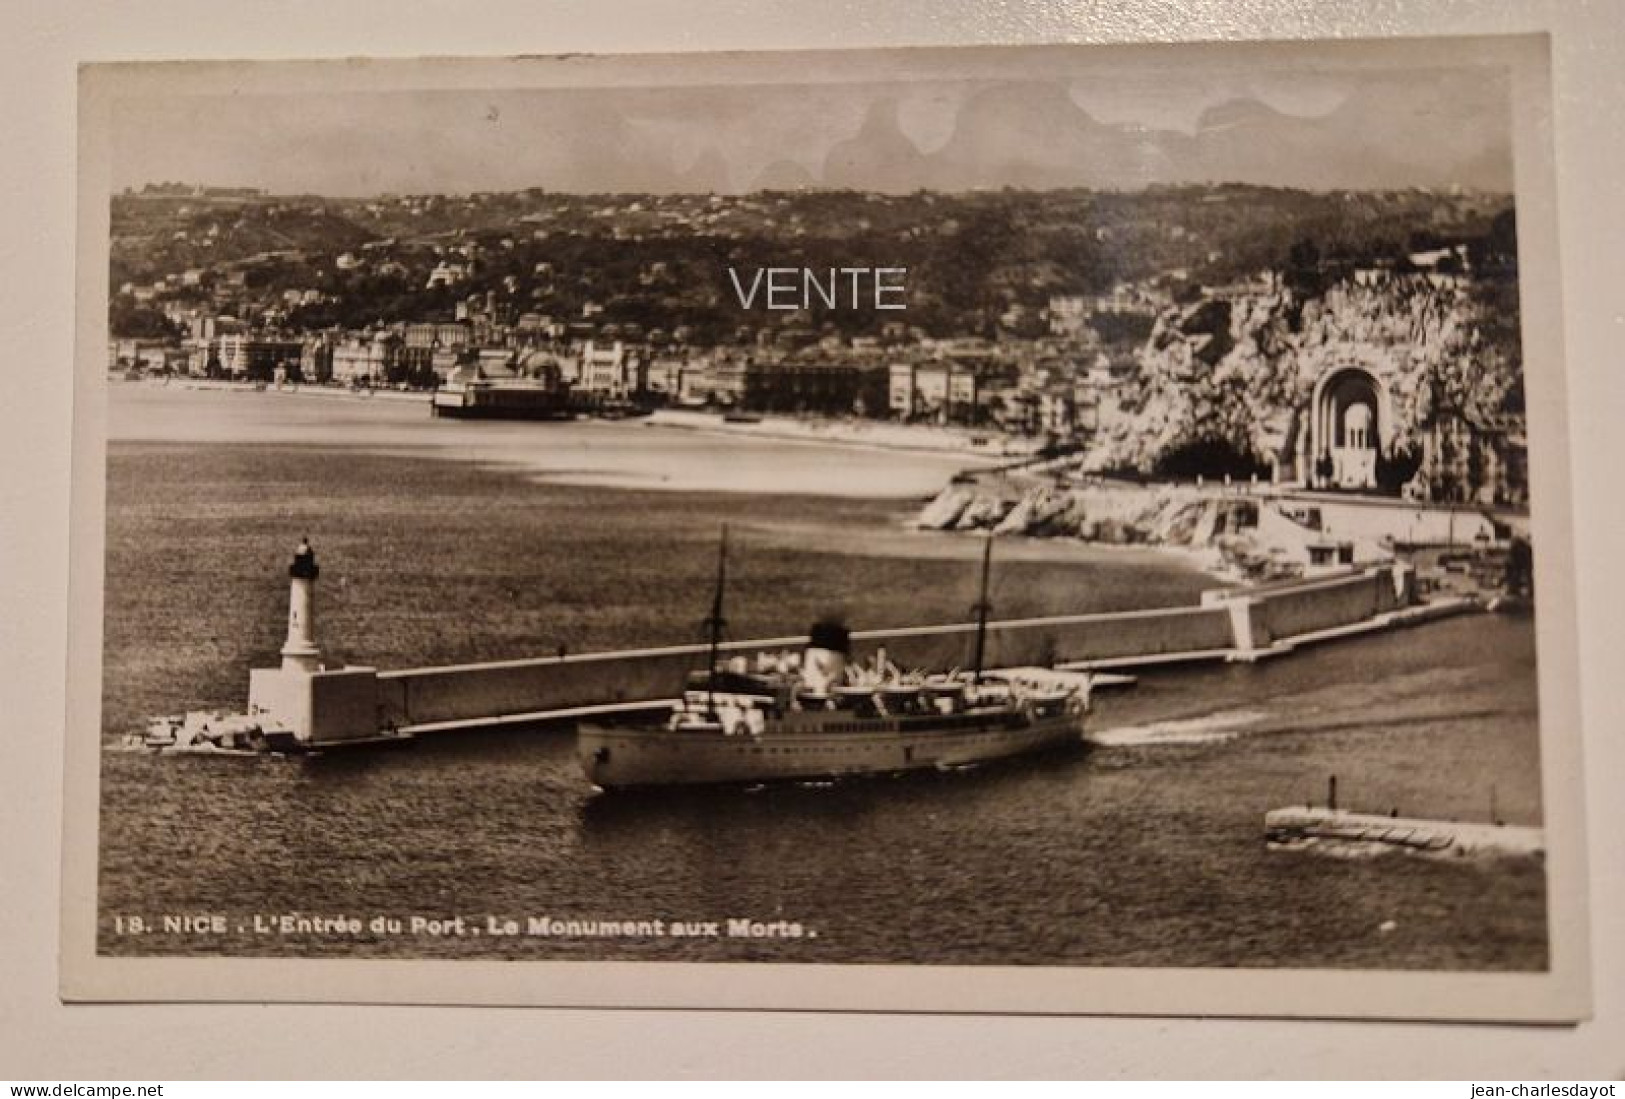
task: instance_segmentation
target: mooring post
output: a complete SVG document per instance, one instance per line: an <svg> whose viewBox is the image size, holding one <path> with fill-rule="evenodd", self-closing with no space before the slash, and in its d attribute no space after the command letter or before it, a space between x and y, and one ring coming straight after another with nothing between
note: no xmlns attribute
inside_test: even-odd
<svg viewBox="0 0 1625 1099"><path fill-rule="evenodd" d="M1334 774L1329 776L1328 781L1327 806L1330 811L1337 811L1337 776Z"/></svg>

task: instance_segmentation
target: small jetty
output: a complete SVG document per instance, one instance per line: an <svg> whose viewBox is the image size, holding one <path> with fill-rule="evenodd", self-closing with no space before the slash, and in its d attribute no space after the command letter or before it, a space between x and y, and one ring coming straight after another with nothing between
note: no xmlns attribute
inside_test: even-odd
<svg viewBox="0 0 1625 1099"><path fill-rule="evenodd" d="M1271 846L1280 849L1300 849L1322 846L1347 847L1351 845L1397 848L1432 855L1484 855L1541 857L1545 852L1544 829L1482 822L1469 823L1352 812L1324 806L1296 806L1272 810L1265 815L1265 835Z"/></svg>

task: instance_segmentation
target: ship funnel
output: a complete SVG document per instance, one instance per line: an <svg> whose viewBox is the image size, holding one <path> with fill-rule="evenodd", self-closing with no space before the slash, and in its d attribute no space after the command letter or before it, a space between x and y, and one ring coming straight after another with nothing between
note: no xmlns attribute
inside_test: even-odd
<svg viewBox="0 0 1625 1099"><path fill-rule="evenodd" d="M844 681L850 648L850 633L843 624L831 621L821 621L811 626L809 643L806 651L802 676L804 687L814 693L826 693Z"/></svg>

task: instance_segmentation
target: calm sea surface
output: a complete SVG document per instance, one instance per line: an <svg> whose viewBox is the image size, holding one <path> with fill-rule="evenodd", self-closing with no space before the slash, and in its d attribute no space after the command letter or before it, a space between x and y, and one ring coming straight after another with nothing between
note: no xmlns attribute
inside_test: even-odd
<svg viewBox="0 0 1625 1099"><path fill-rule="evenodd" d="M1532 621L1475 616L1317 648L1259 666L1216 666L1147 674L1133 690L1099 695L1087 750L962 773L763 790L603 797L579 776L569 732L456 734L393 752L302 760L102 756L101 945L108 953L1515 969L1546 966L1544 872L1532 861L1384 856L1352 859L1265 849L1263 812L1321 795L1332 773L1349 808L1476 820L1541 821ZM850 609L854 626L949 620L966 601L975 543L905 531L902 521L957 463L945 458L716 440L629 424L444 425L404 405L112 386L105 739L154 711L242 703L248 665L273 662L281 625L287 527L309 526L324 557L322 626L355 658L393 665L524 653L515 639L577 629L584 644L690 639L719 522L742 527L741 630L798 628L823 599ZM1060 544L999 545L1008 569L994 599L1011 612L1187 602L1208 583L1176 558ZM491 929L532 918L568 921L793 921L801 939L494 936ZM745 496L774 468L805 496ZM164 930L163 916L219 916L215 929ZM360 931L303 930L302 918L357 919ZM436 934L410 921L463 918ZM605 469L624 487L591 487ZM156 930L121 933L136 916Z"/></svg>
<svg viewBox="0 0 1625 1099"><path fill-rule="evenodd" d="M956 470L989 460L970 456L755 438L648 425L638 420L543 423L431 419L426 399L385 394L369 397L254 391L250 389L192 390L148 384L112 386L109 413L109 438L127 442L244 443L343 446L388 453L437 456L516 468L555 483L689 491L728 491L903 498L935 493Z"/></svg>

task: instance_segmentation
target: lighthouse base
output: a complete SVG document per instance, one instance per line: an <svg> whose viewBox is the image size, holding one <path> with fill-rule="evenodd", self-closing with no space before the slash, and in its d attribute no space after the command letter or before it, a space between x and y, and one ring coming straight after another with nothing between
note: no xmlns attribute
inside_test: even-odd
<svg viewBox="0 0 1625 1099"><path fill-rule="evenodd" d="M366 666L309 672L296 668L283 668L250 670L248 717L264 724L289 731L299 743L315 746L377 739L384 730L379 727L377 670Z"/></svg>

